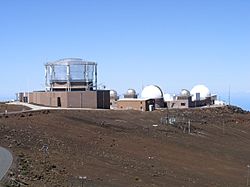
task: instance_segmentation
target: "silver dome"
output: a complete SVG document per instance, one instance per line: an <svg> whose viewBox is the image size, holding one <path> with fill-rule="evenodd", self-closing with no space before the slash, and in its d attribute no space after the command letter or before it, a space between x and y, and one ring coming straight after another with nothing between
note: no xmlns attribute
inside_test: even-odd
<svg viewBox="0 0 250 187"><path fill-rule="evenodd" d="M191 94L189 93L191 92L186 89L182 89L180 93L181 96L190 96Z"/></svg>
<svg viewBox="0 0 250 187"><path fill-rule="evenodd" d="M117 91L113 90L110 90L110 98L115 99L117 99L118 96Z"/></svg>
<svg viewBox="0 0 250 187"><path fill-rule="evenodd" d="M131 96L135 96L136 95L136 91L133 89L128 89L126 94Z"/></svg>

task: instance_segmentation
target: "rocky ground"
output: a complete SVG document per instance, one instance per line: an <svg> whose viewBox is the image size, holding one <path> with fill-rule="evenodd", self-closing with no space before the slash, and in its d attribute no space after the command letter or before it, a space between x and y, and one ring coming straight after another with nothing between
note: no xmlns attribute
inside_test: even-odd
<svg viewBox="0 0 250 187"><path fill-rule="evenodd" d="M6 113L11 112L20 111L29 110L29 108L24 106L18 105L7 105L0 102L0 113L3 113L8 112Z"/></svg>
<svg viewBox="0 0 250 187"><path fill-rule="evenodd" d="M25 112L21 114L9 114L0 116L0 145L7 148L13 153L15 162L4 182L6 186L70 186L74 187L81 186L126 186L169 186L173 187L178 186L246 186L247 176L247 166L250 162L250 114L236 107L225 107L223 108L191 109L187 110L160 110L152 112L100 110L67 111L63 110ZM12 110L23 110L23 108L13 106ZM5 110L6 105L0 105L1 110Z"/></svg>

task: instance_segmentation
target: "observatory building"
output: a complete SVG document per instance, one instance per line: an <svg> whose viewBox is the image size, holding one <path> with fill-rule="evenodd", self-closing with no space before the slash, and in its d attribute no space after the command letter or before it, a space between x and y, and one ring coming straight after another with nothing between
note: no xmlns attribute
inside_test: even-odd
<svg viewBox="0 0 250 187"><path fill-rule="evenodd" d="M211 94L208 88L204 85L197 85L193 87L190 93L191 93L192 97L192 101L202 100L206 100L205 99L210 97L211 95Z"/></svg>
<svg viewBox="0 0 250 187"><path fill-rule="evenodd" d="M155 108L163 108L164 106L164 98L163 93L159 86L154 85L150 85L145 87L144 88L141 93L141 98L144 99L151 99L155 100Z"/></svg>
<svg viewBox="0 0 250 187"><path fill-rule="evenodd" d="M216 100L217 100L217 95L212 95L210 91L206 86L201 84L202 85L198 85L194 86L190 92L192 97L192 107L208 106L213 105L214 105Z"/></svg>
<svg viewBox="0 0 250 187"><path fill-rule="evenodd" d="M192 106L192 101L191 97L192 99L190 92L186 89L182 89L180 93L179 94L179 95L170 96L170 94L165 94L164 101L167 108L188 108Z"/></svg>
<svg viewBox="0 0 250 187"><path fill-rule="evenodd" d="M78 91L93 90L97 90L97 63L94 62L84 61L82 59L76 58L69 58L65 59L62 59L54 62L50 62L45 64L45 80L46 90L49 91Z"/></svg>
<svg viewBox="0 0 250 187"><path fill-rule="evenodd" d="M116 107L117 109L126 110L131 110L148 111L153 111L155 107L155 101L154 99L144 98L138 98L138 96L135 90L130 88L130 90L129 88L125 94L124 93L124 98L120 99L115 103L117 104Z"/></svg>
<svg viewBox="0 0 250 187"><path fill-rule="evenodd" d="M204 85L197 85L192 88L191 93L190 91L186 89L182 89L179 95L172 97L168 96L165 101L167 108L187 108L200 107L214 105L216 100L217 100L217 95L211 95L211 94L208 88ZM170 99L167 98L172 98Z"/></svg>
<svg viewBox="0 0 250 187"><path fill-rule="evenodd" d="M163 94L161 90L158 86L152 85L151 85L144 87L144 88L141 93L141 98L138 98L138 96L135 90L133 89L128 89L126 93L124 94L124 98L117 101L117 108L119 109L128 110L128 109L144 111L152 111L156 108L163 108L164 106Z"/></svg>
<svg viewBox="0 0 250 187"><path fill-rule="evenodd" d="M114 90L102 90L98 89L97 78L97 63L95 62L85 61L79 58L67 58L56 61L45 63L45 90L41 91L36 91L28 93L17 93L17 99L21 102L26 102L45 106L69 108L74 108L113 109L120 109L125 110L130 109L144 111L152 111L158 108L187 108L208 106L216 104L216 103L222 105L223 103L217 101L217 95L212 95L207 87L203 85L196 85L190 91L186 89L182 89L180 93L176 95L164 94L159 86L153 85L149 85L143 88L139 98L135 90L131 88L128 89L123 98L120 99L118 93Z"/></svg>
<svg viewBox="0 0 250 187"><path fill-rule="evenodd" d="M54 62L50 62L45 64L45 91L37 91L28 93L28 102L31 103L47 106L57 107L74 108L97 108L110 109L110 95L109 90L97 90L97 63L93 62L85 61L81 59L77 58L66 58Z"/></svg>

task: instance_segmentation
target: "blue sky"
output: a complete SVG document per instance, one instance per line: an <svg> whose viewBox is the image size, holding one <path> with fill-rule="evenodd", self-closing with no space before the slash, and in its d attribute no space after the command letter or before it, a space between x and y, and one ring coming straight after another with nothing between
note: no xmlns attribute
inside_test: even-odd
<svg viewBox="0 0 250 187"><path fill-rule="evenodd" d="M231 97L232 103L250 110L250 62L250 0L139 0L39 0L35 1L29 0L22 1L16 0L1 0L0 5L0 30L1 88L0 99L13 98L15 93L19 91L44 89L44 62L68 57L77 57L98 62L98 82L104 84L108 88L116 89L120 94L125 93L128 88L135 88L139 93L144 85L155 84L160 86L164 92L177 93L183 88L191 89L195 84L205 84L214 93L219 94L220 98L227 101L229 85L231 89Z"/></svg>

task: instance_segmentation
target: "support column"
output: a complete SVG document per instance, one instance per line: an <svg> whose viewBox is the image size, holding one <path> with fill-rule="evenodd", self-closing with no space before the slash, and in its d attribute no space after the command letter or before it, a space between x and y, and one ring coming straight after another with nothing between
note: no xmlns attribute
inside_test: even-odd
<svg viewBox="0 0 250 187"><path fill-rule="evenodd" d="M95 70L94 75L95 73L94 78L95 79L94 82L95 85L94 86L95 90L97 90L97 64L96 62L95 67L94 72Z"/></svg>
<svg viewBox="0 0 250 187"><path fill-rule="evenodd" d="M45 65L45 88L46 92L48 88L48 67L49 66Z"/></svg>
<svg viewBox="0 0 250 187"><path fill-rule="evenodd" d="M67 91L70 91L71 90L70 79L70 65L67 65Z"/></svg>
<svg viewBox="0 0 250 187"><path fill-rule="evenodd" d="M53 91L53 85L51 81L55 78L55 75L54 66L51 66L50 64L50 91Z"/></svg>

